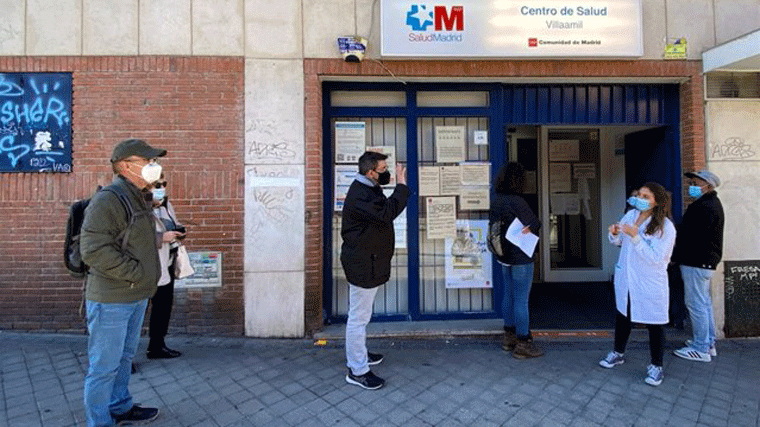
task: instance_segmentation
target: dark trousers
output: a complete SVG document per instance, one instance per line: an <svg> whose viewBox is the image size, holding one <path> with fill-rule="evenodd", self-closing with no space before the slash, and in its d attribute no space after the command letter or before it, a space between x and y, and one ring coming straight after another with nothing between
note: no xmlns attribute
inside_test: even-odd
<svg viewBox="0 0 760 427"><path fill-rule="evenodd" d="M174 269L171 265L169 269L170 278L170 282L162 286L158 286L156 293L151 299L151 312L149 324L149 334L150 338L148 351L159 350L165 346L164 339L167 333L170 320L173 303L174 285Z"/></svg>
<svg viewBox="0 0 760 427"><path fill-rule="evenodd" d="M663 355L665 342L664 325L650 325L646 325L649 332L650 344L651 364L659 367L663 367ZM615 341L614 348L617 353L625 353L626 346L631 332L632 325L630 319L630 304L628 310L628 316L624 316L619 312L616 313L615 329Z"/></svg>

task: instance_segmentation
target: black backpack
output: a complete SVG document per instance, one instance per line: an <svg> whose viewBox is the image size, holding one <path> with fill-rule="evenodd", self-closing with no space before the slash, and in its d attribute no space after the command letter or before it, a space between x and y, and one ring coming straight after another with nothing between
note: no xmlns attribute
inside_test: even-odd
<svg viewBox="0 0 760 427"><path fill-rule="evenodd" d="M82 224L85 216L85 210L89 204L91 197L77 201L71 206L67 223L65 240L64 245L64 264L72 276L79 278L84 278L89 267L82 261L80 251L80 236ZM119 186L110 185L106 187L98 186L96 191L109 191L117 195L127 213L127 219L128 225L120 234L116 240L121 240L121 246L122 250L126 250L130 232L135 219L134 210L128 197Z"/></svg>
<svg viewBox="0 0 760 427"><path fill-rule="evenodd" d="M504 246L502 240L505 239L505 235L506 231L504 222L500 220L493 221L490 221L487 236L487 246L489 251L498 257L502 257L504 254L503 248Z"/></svg>

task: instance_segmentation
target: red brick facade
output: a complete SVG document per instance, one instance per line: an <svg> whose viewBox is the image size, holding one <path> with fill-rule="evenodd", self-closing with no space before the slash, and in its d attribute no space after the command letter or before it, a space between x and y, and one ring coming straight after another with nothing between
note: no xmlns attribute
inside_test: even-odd
<svg viewBox="0 0 760 427"><path fill-rule="evenodd" d="M663 78L681 81L680 90L681 120L682 164L684 170L700 168L705 166L704 147L705 137L701 66L700 61L652 61L648 60L632 61L505 61L385 61L381 64L374 61L365 61L359 64L345 62L338 59L304 60L305 85L306 179L307 190L306 194L307 214L312 213L306 229L306 254L320 254L323 243L321 210L322 196L321 156L322 144L321 81L334 77L350 76L369 81L396 76L404 78L435 78L442 81L449 79L475 79L523 78L560 79L575 78L591 81L595 78L631 81L640 78ZM307 256L306 273L306 330L310 333L321 328L322 286L322 260Z"/></svg>
<svg viewBox="0 0 760 427"><path fill-rule="evenodd" d="M114 143L134 136L169 151L162 161L169 183L168 194L177 211L179 219L188 225L187 249L221 251L223 255L223 287L176 291L171 329L193 333L241 335L243 330L243 220L244 168L243 164L244 62L242 58L215 57L4 57L0 58L0 72L71 72L73 77L72 125L73 173L0 173L0 260L4 261L0 273L0 329L40 330L81 332L84 328L78 314L81 297L81 281L71 278L62 264L62 250L68 207L73 201L90 195L98 184L107 184L112 178L109 160Z"/></svg>
<svg viewBox="0 0 760 427"><path fill-rule="evenodd" d="M223 288L176 290L171 329L191 333L241 335L244 329L243 297L244 183L244 59L223 57L159 57L0 57L0 72L71 72L73 76L73 174L0 173L0 281L0 329L83 331L77 312L81 297L81 282L70 277L62 265L62 244L68 207L74 200L89 196L97 185L111 181L109 159L113 144L128 137L142 138L170 152L163 162L170 183L168 192L181 220L189 225L188 249L222 251L224 258ZM701 67L698 61L392 61L350 64L338 59L304 60L305 102L305 296L306 335L322 328L323 237L322 104L321 80L349 76L369 81L396 75L413 78L461 79L552 78L614 79L663 78L681 81L682 161L684 169L700 168L705 165L704 144L705 138Z"/></svg>

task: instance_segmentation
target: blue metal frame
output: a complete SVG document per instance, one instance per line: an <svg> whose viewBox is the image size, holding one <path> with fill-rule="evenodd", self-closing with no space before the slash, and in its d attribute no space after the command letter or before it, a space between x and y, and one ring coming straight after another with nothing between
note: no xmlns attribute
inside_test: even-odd
<svg viewBox="0 0 760 427"><path fill-rule="evenodd" d="M504 140L506 125L560 125L564 124L593 125L669 125L669 141L680 149L679 118L679 86L670 84L491 84L393 83L325 82L323 86L323 216L323 236L324 240L323 261L323 300L328 319L332 321L345 321L345 316L332 316L332 273L333 157L331 138L331 120L335 117L404 117L407 125L407 164L417 164L417 120L421 117L487 117L489 121L489 157L493 165L500 165L509 159ZM494 281L493 312L465 312L426 314L420 313L419 286L419 243L417 232L419 225L419 200L416 196L417 168L410 168L408 177L413 193L408 204L408 227L407 232L409 280L408 315L373 315L373 321L432 320L491 318L499 316L499 302L503 293L500 272L495 262L493 273ZM406 107L330 107L330 94L332 90L357 91L405 91ZM489 107L416 107L416 95L418 91L465 91L489 91ZM674 196L674 215L677 220L681 215L680 173L681 157L676 155L668 175L673 177L673 182L669 183ZM498 168L491 169L492 179Z"/></svg>

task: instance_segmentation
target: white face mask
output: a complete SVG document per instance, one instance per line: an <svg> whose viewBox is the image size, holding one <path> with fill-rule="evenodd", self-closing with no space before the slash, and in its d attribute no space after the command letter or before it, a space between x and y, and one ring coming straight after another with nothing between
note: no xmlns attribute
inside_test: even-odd
<svg viewBox="0 0 760 427"><path fill-rule="evenodd" d="M165 197L166 193L166 189L164 188L155 188L153 189L152 190L153 200L158 202L162 201Z"/></svg>
<svg viewBox="0 0 760 427"><path fill-rule="evenodd" d="M157 163L155 161L151 161L151 162L143 167L141 171L141 175L143 179L147 182L151 184L157 181L161 176L162 171L162 167Z"/></svg>

